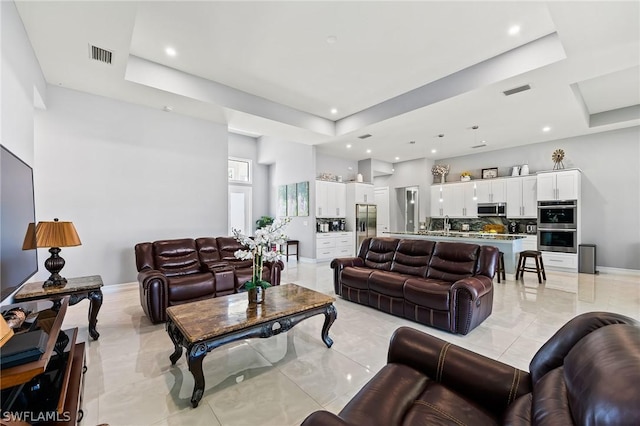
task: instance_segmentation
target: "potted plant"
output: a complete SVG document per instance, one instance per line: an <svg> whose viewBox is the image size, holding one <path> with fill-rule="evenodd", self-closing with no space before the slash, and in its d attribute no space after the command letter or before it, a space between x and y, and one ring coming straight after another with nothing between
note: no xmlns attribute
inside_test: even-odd
<svg viewBox="0 0 640 426"><path fill-rule="evenodd" d="M264 228L269 225L273 224L274 220L275 220L273 217L264 215L259 218L256 222L257 229Z"/></svg>
<svg viewBox="0 0 640 426"><path fill-rule="evenodd" d="M241 234L239 230L233 229L234 238L248 248L245 250L238 250L233 254L237 258L247 260L252 259L252 278L244 284L244 288L249 291L249 303L262 303L264 300L264 290L270 286L270 283L266 281L262 277L264 262L276 261L280 258L281 252L275 249L275 245L281 245L285 243L287 238L282 229L290 222L290 218L279 219L274 221L271 217L272 223L258 229L252 237Z"/></svg>
<svg viewBox="0 0 640 426"><path fill-rule="evenodd" d="M470 181L471 179L471 173L467 171L465 171L461 173L461 181Z"/></svg>

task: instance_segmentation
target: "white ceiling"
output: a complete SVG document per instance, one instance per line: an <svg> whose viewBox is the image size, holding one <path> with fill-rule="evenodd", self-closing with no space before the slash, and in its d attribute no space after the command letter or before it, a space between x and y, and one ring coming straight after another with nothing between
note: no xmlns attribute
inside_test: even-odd
<svg viewBox="0 0 640 426"><path fill-rule="evenodd" d="M629 116L629 107L640 109L640 5L639 1L501 2L366 2L177 1L103 2L19 1L15 2L48 83L161 109L168 104L175 112L227 124L232 130L318 145L319 152L355 160L367 158L393 162L425 157L436 159L479 152L470 148L486 139L485 151L640 125L640 111ZM89 59L88 44L114 51L112 66ZM606 125L590 126L589 115L610 111ZM501 92L527 83L530 90L508 97ZM553 49L537 46L545 35L557 42ZM522 28L518 35L508 36L507 29L516 24ZM164 51L170 45L178 54L170 58ZM367 133L374 135L364 141L356 137ZM615 115L620 108L627 108L626 114ZM551 126L550 132L541 132L543 126Z"/></svg>

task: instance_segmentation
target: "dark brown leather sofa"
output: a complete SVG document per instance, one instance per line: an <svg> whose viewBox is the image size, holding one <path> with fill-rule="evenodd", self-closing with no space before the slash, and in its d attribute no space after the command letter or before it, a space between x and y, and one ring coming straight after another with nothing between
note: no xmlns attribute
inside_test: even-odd
<svg viewBox="0 0 640 426"><path fill-rule="evenodd" d="M493 295L492 280L496 270L499 252L496 247L453 242L438 242L414 239L370 238L362 242L358 257L333 259L331 266L334 270L335 293L353 302L371 306L388 313L455 333L466 334L487 318L492 313Z"/></svg>
<svg viewBox="0 0 640 426"><path fill-rule="evenodd" d="M387 426L404 425L513 425L639 425L640 419L640 323L630 318L613 313L593 312L578 316L561 328L536 354L530 364L530 373L482 356L405 326L398 329L392 336L388 354L388 364L377 373L342 410L337 416L326 411L314 412L303 422L304 426L329 425Z"/></svg>
<svg viewBox="0 0 640 426"><path fill-rule="evenodd" d="M234 252L246 248L232 237L217 237L219 238L178 239L139 243L135 247L135 253L141 304L145 313L153 323L165 322L167 319L165 310L169 306L235 293L252 277L252 260L235 259ZM271 263L266 262L263 271L263 279L274 285L279 285L281 272L285 265L281 261Z"/></svg>

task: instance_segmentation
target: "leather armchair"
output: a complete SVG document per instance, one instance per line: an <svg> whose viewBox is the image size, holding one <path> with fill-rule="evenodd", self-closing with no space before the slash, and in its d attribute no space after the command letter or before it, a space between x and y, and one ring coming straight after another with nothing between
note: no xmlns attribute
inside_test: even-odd
<svg viewBox="0 0 640 426"><path fill-rule="evenodd" d="M386 426L423 424L514 425L592 425L623 425L640 423L640 393L637 384L640 379L640 324L633 319L613 313L595 312L581 315L568 322L539 350L532 360L529 373L477 354L411 328L401 327L392 336L388 356L388 364L373 377L337 415L323 410L309 415L302 425L382 425Z"/></svg>

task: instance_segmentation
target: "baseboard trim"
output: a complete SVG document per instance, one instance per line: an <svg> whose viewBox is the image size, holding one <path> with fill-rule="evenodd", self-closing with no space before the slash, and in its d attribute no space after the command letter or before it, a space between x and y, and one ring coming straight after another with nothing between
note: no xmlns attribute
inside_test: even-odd
<svg viewBox="0 0 640 426"><path fill-rule="evenodd" d="M612 267L596 266L596 268L597 272L616 275L629 275L640 276L640 270L634 269L616 268Z"/></svg>

